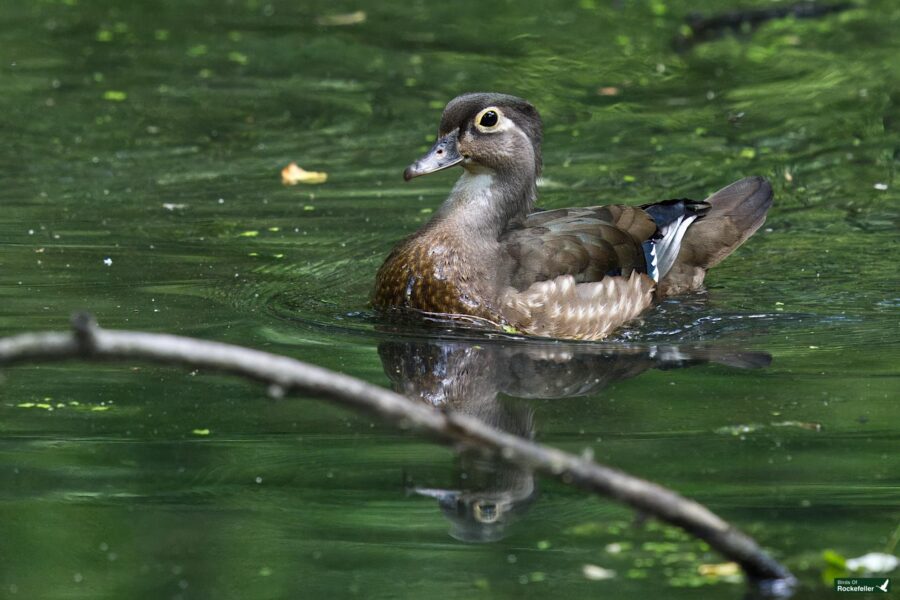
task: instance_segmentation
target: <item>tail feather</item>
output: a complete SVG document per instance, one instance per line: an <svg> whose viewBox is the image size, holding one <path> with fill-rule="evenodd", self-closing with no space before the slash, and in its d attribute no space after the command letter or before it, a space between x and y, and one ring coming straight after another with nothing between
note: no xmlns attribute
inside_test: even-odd
<svg viewBox="0 0 900 600"><path fill-rule="evenodd" d="M772 187L764 177L747 177L722 189L705 200L711 207L705 215L690 225L681 241L681 247L673 266L660 282L658 291L663 296L696 290L702 285L707 270L723 260L745 241L764 223L767 212L772 203Z"/></svg>
<svg viewBox="0 0 900 600"><path fill-rule="evenodd" d="M657 232L654 236L643 243L643 247L648 273L654 281L658 281L666 275L676 261L684 235L692 223L698 218L706 214L710 209L710 204L687 199L674 199L640 206L652 218L657 227Z"/></svg>

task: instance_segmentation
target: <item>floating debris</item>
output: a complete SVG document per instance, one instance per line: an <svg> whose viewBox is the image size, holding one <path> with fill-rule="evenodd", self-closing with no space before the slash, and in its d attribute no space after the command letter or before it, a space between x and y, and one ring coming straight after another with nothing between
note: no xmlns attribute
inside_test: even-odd
<svg viewBox="0 0 900 600"><path fill-rule="evenodd" d="M103 98L104 100L116 102L124 102L127 98L127 93L122 91L114 90L109 90L103 93Z"/></svg>
<svg viewBox="0 0 900 600"><path fill-rule="evenodd" d="M726 426L720 427L714 430L714 433L724 435L729 435L738 436L744 434L753 432L763 428L763 426L759 424L739 424L741 425Z"/></svg>
<svg viewBox="0 0 900 600"><path fill-rule="evenodd" d="M698 573L703 576L720 578L721 577L729 577L741 574L740 573L740 568L738 564L734 562L725 562L727 563L709 564L702 564L698 566Z"/></svg>
<svg viewBox="0 0 900 600"><path fill-rule="evenodd" d="M604 86L606 87L601 87L597 90L597 94L601 96L616 96L620 94L620 88L613 86Z"/></svg>
<svg viewBox="0 0 900 600"><path fill-rule="evenodd" d="M109 267L110 266L114 263L110 257L107 257L103 259L103 264Z"/></svg>
<svg viewBox="0 0 900 600"><path fill-rule="evenodd" d="M611 579L616 577L616 572L613 570L604 568L597 565L589 564L582 565L582 574L586 579L595 581Z"/></svg>
<svg viewBox="0 0 900 600"><path fill-rule="evenodd" d="M863 571L867 573L887 573L893 571L900 564L900 560L891 554L872 552L856 558L847 559L845 563L847 568L852 571Z"/></svg>
<svg viewBox="0 0 900 600"><path fill-rule="evenodd" d="M788 420L787 421L773 422L767 425L756 423L741 424L730 426L726 426L720 427L714 430L715 434L738 436L763 430L767 428L782 427L793 427L818 432L822 430L822 425L819 423Z"/></svg>
<svg viewBox="0 0 900 600"><path fill-rule="evenodd" d="M198 436L206 436L210 435L210 429L206 428L197 428L192 430L192 434Z"/></svg>
<svg viewBox="0 0 900 600"><path fill-rule="evenodd" d="M165 209L170 211L179 210L187 208L188 204L178 203L163 203L162 206Z"/></svg>
<svg viewBox="0 0 900 600"><path fill-rule="evenodd" d="M823 426L819 423L809 422L804 422L789 420L790 421L776 422L771 424L772 427L794 427L818 432L822 430Z"/></svg>
<svg viewBox="0 0 900 600"><path fill-rule="evenodd" d="M285 185L295 185L299 183L312 184L320 184L326 182L328 175L324 172L307 171L298 166L294 161L281 170L282 183Z"/></svg>
<svg viewBox="0 0 900 600"><path fill-rule="evenodd" d="M249 60L248 56L240 52L236 51L233 51L228 53L228 60L243 66L244 65L248 64Z"/></svg>
<svg viewBox="0 0 900 600"><path fill-rule="evenodd" d="M350 13L345 13L319 16L316 20L318 25L327 26L349 26L364 23L367 19L367 15L365 11L360 10Z"/></svg>

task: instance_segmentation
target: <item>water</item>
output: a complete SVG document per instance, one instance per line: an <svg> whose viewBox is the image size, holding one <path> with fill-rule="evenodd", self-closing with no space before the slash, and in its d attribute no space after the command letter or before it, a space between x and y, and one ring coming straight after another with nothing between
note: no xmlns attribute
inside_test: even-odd
<svg viewBox="0 0 900 600"><path fill-rule="evenodd" d="M900 10L891 0L862 0L858 8L813 21L783 20L676 53L670 43L687 12L733 9L726 1L496 3L203 2L46 1L0 5L0 167L0 334L65 327L71 311L88 308L105 327L172 332L266 349L445 402L553 446L594 457L693 497L753 535L802 578L801 598L822 598L825 548L848 557L889 549L898 523L897 249ZM697 576L698 565L722 560L671 529L636 525L629 510L570 488L485 463L311 398L272 401L258 385L218 375L139 364L69 364L5 368L0 399L0 596L31 598L464 597L744 597L744 585ZM366 306L375 270L393 244L421 224L447 193L455 174L440 174L403 184L401 170L430 145L444 103L460 91L497 90L527 97L539 107L546 123L544 207L702 195L748 174L770 177L777 197L766 226L708 278L708 293L665 303L607 344L557 346L430 330L386 331ZM290 161L330 175L325 185L282 187L278 171ZM616 577L596 582L583 576L584 564L616 570ZM436 497L462 501L463 511L445 515Z"/></svg>

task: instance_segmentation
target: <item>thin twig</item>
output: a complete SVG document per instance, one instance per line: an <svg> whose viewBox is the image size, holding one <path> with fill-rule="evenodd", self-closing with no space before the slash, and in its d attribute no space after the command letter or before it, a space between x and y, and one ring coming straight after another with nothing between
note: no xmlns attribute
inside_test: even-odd
<svg viewBox="0 0 900 600"><path fill-rule="evenodd" d="M759 581L775 580L790 588L796 581L790 571L765 553L756 542L701 505L661 486L589 460L497 430L472 417L438 410L361 380L285 357L232 345L178 336L102 329L88 315L77 315L73 320L73 332L28 333L0 339L0 364L76 359L89 360L122 360L137 359L227 372L269 384L273 394L299 391L331 399L350 407L377 415L402 427L424 431L446 443L461 444L492 453L506 461L616 500L684 529L740 565L751 579Z"/></svg>

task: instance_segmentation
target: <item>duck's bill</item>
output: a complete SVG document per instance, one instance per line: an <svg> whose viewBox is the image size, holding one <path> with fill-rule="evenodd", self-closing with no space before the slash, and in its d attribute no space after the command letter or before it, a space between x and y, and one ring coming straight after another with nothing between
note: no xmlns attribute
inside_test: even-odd
<svg viewBox="0 0 900 600"><path fill-rule="evenodd" d="M407 167L403 174L405 180L408 181L413 178L445 169L460 163L463 159L458 150L457 144L458 132L454 132L438 139L434 145L427 153L414 163Z"/></svg>

